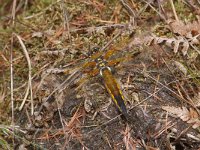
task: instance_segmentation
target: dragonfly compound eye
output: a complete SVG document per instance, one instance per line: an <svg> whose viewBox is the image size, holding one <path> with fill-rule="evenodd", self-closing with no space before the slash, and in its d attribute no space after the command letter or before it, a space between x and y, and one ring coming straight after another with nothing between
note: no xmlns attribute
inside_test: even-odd
<svg viewBox="0 0 200 150"><path fill-rule="evenodd" d="M92 51L96 53L98 51L99 51L100 48L98 47L94 47Z"/></svg>
<svg viewBox="0 0 200 150"><path fill-rule="evenodd" d="M90 57L94 54L98 52L100 48L96 46L94 47L93 48L89 50L88 55Z"/></svg>

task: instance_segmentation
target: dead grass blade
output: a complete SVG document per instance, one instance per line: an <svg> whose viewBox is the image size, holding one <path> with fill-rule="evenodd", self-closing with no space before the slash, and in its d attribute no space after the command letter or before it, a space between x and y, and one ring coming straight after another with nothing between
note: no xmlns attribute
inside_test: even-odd
<svg viewBox="0 0 200 150"><path fill-rule="evenodd" d="M178 21L179 21L175 8L173 1L174 0L169 0L174 14L174 16L177 22Z"/></svg>
<svg viewBox="0 0 200 150"><path fill-rule="evenodd" d="M31 106L31 113L33 116L34 110L34 104L33 99L32 84L32 74L31 76L32 72L31 61L27 50L26 47L23 42L20 36L16 34L15 35L17 38L19 42L22 47L22 49L28 64L28 72L29 70L28 77L29 77L28 82L27 92L26 93L23 101L20 107L19 108L20 111L23 107L26 101L28 94L29 94L28 91L30 92Z"/></svg>

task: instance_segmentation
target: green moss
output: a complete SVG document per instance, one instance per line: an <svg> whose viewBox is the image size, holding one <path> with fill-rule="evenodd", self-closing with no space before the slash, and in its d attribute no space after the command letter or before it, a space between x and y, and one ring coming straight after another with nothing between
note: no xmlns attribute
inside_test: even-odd
<svg viewBox="0 0 200 150"><path fill-rule="evenodd" d="M53 0L40 0L40 4L45 5L43 6L47 6L53 3L54 2L56 1Z"/></svg>
<svg viewBox="0 0 200 150"><path fill-rule="evenodd" d="M192 13L190 9L189 10L187 5L186 7L186 3L185 5L182 1L176 1L175 3L174 1L175 9L180 20L182 20L186 22L190 22L194 20L196 18L194 14Z"/></svg>

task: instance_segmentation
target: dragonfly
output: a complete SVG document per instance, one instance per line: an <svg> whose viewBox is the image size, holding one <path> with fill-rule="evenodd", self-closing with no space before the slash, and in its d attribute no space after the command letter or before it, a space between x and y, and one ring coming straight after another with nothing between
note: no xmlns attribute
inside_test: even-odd
<svg viewBox="0 0 200 150"><path fill-rule="evenodd" d="M116 53L122 51L123 49L123 52L126 51L129 46L128 45L130 42L132 38L131 37L127 37L120 41L119 44L114 45L106 51L101 50L99 47L94 47L88 54L88 60L80 66L78 71L83 74L87 74L87 77L80 80L79 83L80 84L86 80L96 76L100 76L107 91L111 97L116 107L122 115L126 118L128 117L128 114L125 102L125 99L122 92L120 85L117 81L114 75L113 70L118 64L126 60L126 61L130 59L134 56L140 53L139 51L134 52L133 55L130 55L112 59L112 58ZM69 70L63 70L62 72L66 73L64 74L69 74ZM76 78L78 77L74 74L73 74L69 77L72 78Z"/></svg>
<svg viewBox="0 0 200 150"><path fill-rule="evenodd" d="M119 84L113 74L113 72L111 68L112 67L119 63L119 62L123 60L119 59L110 61L107 60L112 52L110 51L109 51L104 55L98 55L102 53L101 52L97 53L92 56L89 57L91 57L93 61L90 62L85 64L83 67L83 68L87 69L83 72L88 72L88 70L90 70L89 72L89 76L92 77L99 75L102 79L103 83L111 97L115 105L118 109L124 116L128 116L127 110L125 104L124 96L123 95L120 87ZM95 51L99 50L99 48L94 46L93 51ZM89 67L90 69L88 69Z"/></svg>

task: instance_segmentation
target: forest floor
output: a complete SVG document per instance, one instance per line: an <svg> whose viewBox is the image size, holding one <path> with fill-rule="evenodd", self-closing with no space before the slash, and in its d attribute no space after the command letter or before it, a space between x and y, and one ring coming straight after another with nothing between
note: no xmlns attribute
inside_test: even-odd
<svg viewBox="0 0 200 150"><path fill-rule="evenodd" d="M167 1L155 0L56 0L35 0L21 1L2 0L0 6L0 142L0 149L35 150L43 149L54 150L58 149L75 150L81 149L92 150L111 150L200 150L200 29L200 5L199 0L171 0ZM109 93L104 85L107 79L110 86L115 85L111 79L116 80L123 96L128 113L128 117L123 116L111 99L117 89ZM104 58L105 63L114 76L110 79L106 76L101 76L102 71L98 67L97 58Z"/></svg>

